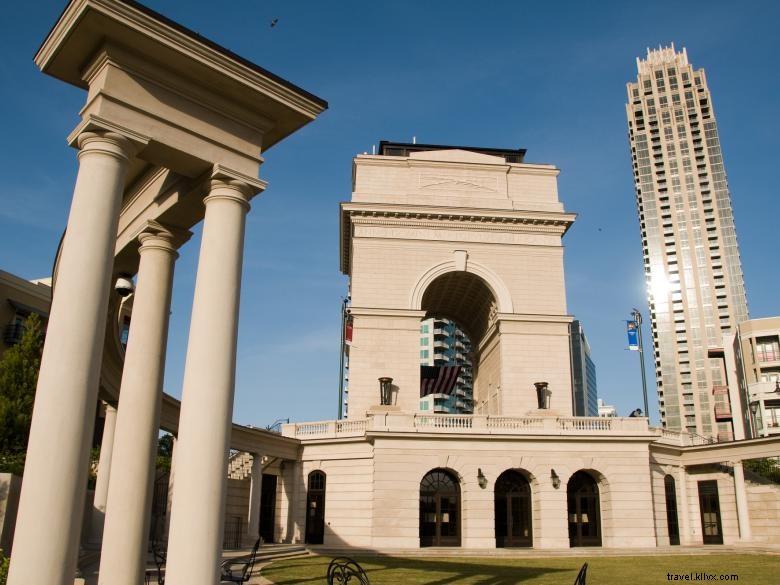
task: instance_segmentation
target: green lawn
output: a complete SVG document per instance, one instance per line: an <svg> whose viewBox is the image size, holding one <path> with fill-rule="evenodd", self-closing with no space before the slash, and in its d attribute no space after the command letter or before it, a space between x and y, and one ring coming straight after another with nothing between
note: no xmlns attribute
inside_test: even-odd
<svg viewBox="0 0 780 585"><path fill-rule="evenodd" d="M701 574L715 575L715 581L722 581L721 576L737 576L726 580L735 581L745 585L777 585L780 581L780 556L751 554L714 554L693 556L681 555L629 557L559 558L417 558L355 557L367 573L372 585L516 585L571 585L582 563L589 561L587 585L656 585L681 582L674 579L674 574L693 574L688 584L712 582L702 579ZM261 574L277 585L323 584L330 557L313 556L276 562L264 568Z"/></svg>

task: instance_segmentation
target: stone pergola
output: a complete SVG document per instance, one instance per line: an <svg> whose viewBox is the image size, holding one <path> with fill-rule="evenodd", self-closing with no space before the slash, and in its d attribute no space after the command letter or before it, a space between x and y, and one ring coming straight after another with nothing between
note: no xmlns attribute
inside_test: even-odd
<svg viewBox="0 0 780 585"><path fill-rule="evenodd" d="M231 439L237 327L245 222L250 200L267 185L258 178L263 152L313 119L327 107L326 102L132 1L124 0L72 0L34 57L42 72L86 90L86 102L68 144L78 149L79 169L66 231L58 258L51 312L39 379L8 584L43 583L61 585L73 583L84 507L89 450L98 396L118 397L113 444L110 480L104 492L107 497L100 584L137 584L143 581L156 441L160 426L162 387L173 274L177 250L189 237L189 228L203 220L203 225L179 421L166 581L172 585L215 584L221 547L226 458ZM113 282L122 274L138 274L128 345L123 357L116 337L118 302L113 293Z"/></svg>

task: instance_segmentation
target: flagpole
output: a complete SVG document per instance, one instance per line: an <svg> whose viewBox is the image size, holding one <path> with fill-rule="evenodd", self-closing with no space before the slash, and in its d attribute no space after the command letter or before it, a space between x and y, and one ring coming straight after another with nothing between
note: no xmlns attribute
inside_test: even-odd
<svg viewBox="0 0 780 585"><path fill-rule="evenodd" d="M345 346L345 335L347 312L347 306L349 301L349 297L345 297L342 302L341 328L340 355L339 378L338 406L337 413L338 420L343 419L343 405L344 383L344 368Z"/></svg>
<svg viewBox="0 0 780 585"><path fill-rule="evenodd" d="M641 370L645 415L649 419L649 411L647 389L644 357L642 335L642 314L634 307L632 314L632 316L637 325L638 335L638 344Z"/></svg>

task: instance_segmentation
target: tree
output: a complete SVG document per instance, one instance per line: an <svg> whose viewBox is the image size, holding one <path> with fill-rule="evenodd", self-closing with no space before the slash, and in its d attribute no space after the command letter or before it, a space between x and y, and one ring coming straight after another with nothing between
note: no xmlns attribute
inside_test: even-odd
<svg viewBox="0 0 780 585"><path fill-rule="evenodd" d="M25 330L18 344L7 350L0 361L0 455L5 459L17 459L23 456L27 446L41 356L44 338L43 325L40 317L33 313L28 316L25 323Z"/></svg>

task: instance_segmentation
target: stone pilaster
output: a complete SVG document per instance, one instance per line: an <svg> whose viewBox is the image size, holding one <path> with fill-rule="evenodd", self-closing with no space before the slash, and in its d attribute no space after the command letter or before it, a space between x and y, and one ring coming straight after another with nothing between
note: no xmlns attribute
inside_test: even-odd
<svg viewBox="0 0 780 585"><path fill-rule="evenodd" d="M737 516L741 541L748 541L752 540L752 534L744 475L744 473L742 461L735 461L733 465L734 484L736 500Z"/></svg>
<svg viewBox="0 0 780 585"><path fill-rule="evenodd" d="M248 516L248 526L247 535L248 545L252 547L260 535L260 511L262 487L262 455L257 453L252 453L252 460L251 481Z"/></svg>

